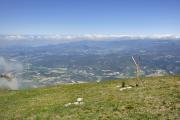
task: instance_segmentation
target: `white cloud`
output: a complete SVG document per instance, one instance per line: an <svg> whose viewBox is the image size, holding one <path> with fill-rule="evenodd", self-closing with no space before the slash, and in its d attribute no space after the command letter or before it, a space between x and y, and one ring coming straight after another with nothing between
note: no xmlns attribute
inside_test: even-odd
<svg viewBox="0 0 180 120"><path fill-rule="evenodd" d="M94 41L101 40L142 40L149 39L164 40L171 39L180 40L180 35L165 34L159 35L153 35L149 36L145 35L114 35L98 34L86 34L82 35L0 35L0 40L31 40L47 40L64 41L69 41L86 40L96 40Z"/></svg>

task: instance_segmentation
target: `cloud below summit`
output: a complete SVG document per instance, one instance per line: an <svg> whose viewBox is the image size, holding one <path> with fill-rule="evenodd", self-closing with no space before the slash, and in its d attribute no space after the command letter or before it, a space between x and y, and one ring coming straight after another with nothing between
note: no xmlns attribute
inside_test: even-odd
<svg viewBox="0 0 180 120"><path fill-rule="evenodd" d="M74 40L115 40L113 39L119 40L117 39L122 40L135 40L139 39L137 40L154 39L162 40L171 39L175 39L179 40L180 39L180 35L163 34L161 35L153 35L149 36L145 35L113 35L97 34L85 34L83 35L0 35L0 40L21 40L19 41L24 40L54 40L61 41L68 40L66 41L71 40L69 41Z"/></svg>

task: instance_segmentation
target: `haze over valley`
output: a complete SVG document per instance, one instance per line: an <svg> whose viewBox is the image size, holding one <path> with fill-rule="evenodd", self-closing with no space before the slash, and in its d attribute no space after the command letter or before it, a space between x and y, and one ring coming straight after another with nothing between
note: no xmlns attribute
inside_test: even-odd
<svg viewBox="0 0 180 120"><path fill-rule="evenodd" d="M6 42L6 46L0 47L0 52L1 58L9 64L9 66L5 66L3 62L0 63L1 69L1 73L11 73L16 77L18 84L18 88L36 87L53 85L57 84L68 83L72 84L75 83L80 83L97 81L128 78L135 77L136 75L136 69L131 57L134 56L139 63L141 68L141 77L152 76L172 75L180 73L180 41L178 37L166 36L148 38L150 37L135 37L129 36L111 37L98 37L94 38L84 37L79 38L71 37L72 38L67 40L66 36L62 41L62 37L57 39L50 37L44 36L47 38L43 41L43 35L41 35L41 39L35 37L37 36L31 37L27 35L21 40L20 37L15 36L13 41L21 41L21 45L17 42L11 45L11 40L9 36L1 36L1 39L10 40ZM14 68L13 63L20 64L22 67L20 71L15 69L5 69L8 67ZM8 87L8 83L4 85Z"/></svg>

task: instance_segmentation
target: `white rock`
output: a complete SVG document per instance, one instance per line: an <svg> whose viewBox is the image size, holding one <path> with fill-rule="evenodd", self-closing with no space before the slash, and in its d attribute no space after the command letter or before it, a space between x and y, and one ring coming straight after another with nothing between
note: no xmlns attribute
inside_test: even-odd
<svg viewBox="0 0 180 120"><path fill-rule="evenodd" d="M101 80L97 80L98 84Z"/></svg>
<svg viewBox="0 0 180 120"><path fill-rule="evenodd" d="M83 100L83 98L77 98L76 102L77 101L78 102L82 102Z"/></svg>
<svg viewBox="0 0 180 120"><path fill-rule="evenodd" d="M70 106L72 103L68 103L63 106L67 107Z"/></svg>
<svg viewBox="0 0 180 120"><path fill-rule="evenodd" d="M85 103L83 102L75 102L72 104L77 105L83 105Z"/></svg>
<svg viewBox="0 0 180 120"><path fill-rule="evenodd" d="M77 98L77 100L76 101L72 103L68 103L63 106L67 107L73 104L76 105L81 105L85 103L81 101L83 101L83 98Z"/></svg>
<svg viewBox="0 0 180 120"><path fill-rule="evenodd" d="M128 89L131 89L133 87L130 86L128 87L120 88L120 92L121 91Z"/></svg>
<svg viewBox="0 0 180 120"><path fill-rule="evenodd" d="M79 102L75 102L72 104L76 105L79 105Z"/></svg>
<svg viewBox="0 0 180 120"><path fill-rule="evenodd" d="M125 90L125 88L120 88L120 92L121 91Z"/></svg>
<svg viewBox="0 0 180 120"><path fill-rule="evenodd" d="M80 105L83 105L85 103L83 102L79 102Z"/></svg>

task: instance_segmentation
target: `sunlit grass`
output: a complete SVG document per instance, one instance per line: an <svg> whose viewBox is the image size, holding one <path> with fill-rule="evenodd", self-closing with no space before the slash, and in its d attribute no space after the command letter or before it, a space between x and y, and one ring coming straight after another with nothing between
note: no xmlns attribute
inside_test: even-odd
<svg viewBox="0 0 180 120"><path fill-rule="evenodd" d="M135 79L121 80L113 80L97 83L89 83L69 85L60 85L52 87L41 88L25 90L13 91L4 90L0 90L0 118L3 119L51 119L74 120L78 119L85 120L111 120L128 119L132 120L141 119L174 119L179 118L180 110L180 76L164 76L166 77L143 78L144 82L143 86L135 87L131 89L120 91L117 85L121 85L122 81L125 81L126 85L135 85ZM66 104L74 101L79 97L84 98L84 105L71 105L67 107L63 106Z"/></svg>

